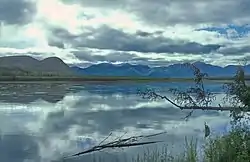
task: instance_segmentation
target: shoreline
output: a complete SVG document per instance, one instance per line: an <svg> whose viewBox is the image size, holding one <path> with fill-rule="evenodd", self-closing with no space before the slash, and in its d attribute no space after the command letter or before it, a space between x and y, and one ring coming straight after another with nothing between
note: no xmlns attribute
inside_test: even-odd
<svg viewBox="0 0 250 162"><path fill-rule="evenodd" d="M193 82L195 78L159 78L141 77L124 77L98 76L71 76L47 76L49 77L43 76L40 77L36 76L9 76L4 76L0 77L0 82L49 82L98 82ZM224 83L229 81L233 81L234 77L208 77L210 78L205 78L204 81L211 81L222 82ZM246 79L247 82L250 79Z"/></svg>

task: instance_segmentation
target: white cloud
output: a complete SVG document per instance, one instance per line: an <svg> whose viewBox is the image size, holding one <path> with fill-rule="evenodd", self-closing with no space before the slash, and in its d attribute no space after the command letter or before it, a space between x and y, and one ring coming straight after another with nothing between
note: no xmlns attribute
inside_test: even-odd
<svg viewBox="0 0 250 162"><path fill-rule="evenodd" d="M37 47L41 47L45 48L48 47L47 38L47 33L43 28L41 25L34 23L32 24L27 25L27 26L24 30L23 34L23 38L24 38L35 44L33 45Z"/></svg>
<svg viewBox="0 0 250 162"><path fill-rule="evenodd" d="M81 25L81 21L78 17L82 10L79 5L66 5L61 2L58 0L38 0L37 4L38 12L36 18L35 17L36 20L45 22L45 23L50 25L63 27L67 29L71 32L76 32L80 26Z"/></svg>
<svg viewBox="0 0 250 162"><path fill-rule="evenodd" d="M215 32L196 29L209 27L214 24L218 24L218 20L224 14L229 11L221 12L222 8L217 7L213 7L208 10L205 9L209 6L207 2L199 1L192 1L189 8L182 9L183 4L178 1L169 3L161 1L152 3L151 1L147 1L139 6L137 1L106 3L95 1L82 1L82 3L73 3L78 1L72 1L72 3L64 3L64 1L58 0L36 0L36 5L37 9L31 23L24 25L9 25L5 24L1 29L0 46L0 55L9 54L44 53L44 57L51 56L58 56L68 63L87 63L83 60L80 60L73 55L73 51L77 50L63 42L65 50L58 47L52 47L48 44L52 33L51 28L62 28L66 30L71 34L75 36L89 32L91 28L95 28L98 35L98 30L103 24L118 30L123 30L125 33L134 34L139 30L151 33L162 31L162 36L175 41L196 42L202 45L213 44L226 45L219 50L208 54L192 54L176 53L172 54L168 53L160 53L126 52L129 53L134 53L139 57L150 60L151 59L162 61L163 60L169 61L194 60L202 60L221 65L220 60L214 60L223 56L220 51L229 47L238 48L249 45L250 41L248 36L237 39L229 39L224 35ZM204 21L200 21L198 14L203 15L210 14L213 12L222 14L218 17L210 16L204 18ZM107 51L100 49L89 51L91 55L106 55ZM242 20L247 17L241 16L239 12L233 16L233 21L242 23ZM227 9L231 9L234 13L234 2L230 1L227 5ZM237 35L236 31L231 29L228 33L228 37ZM233 63L232 56L227 56L228 61L222 61L225 63ZM192 13L190 18L187 11L190 11L197 8L197 12ZM224 2L213 1L219 6L225 6ZM156 12L153 16L148 15L146 21L146 11L150 13ZM85 38L91 39L95 39L95 35L89 35ZM195 18L197 18L197 23L187 23L189 17L191 22L195 22ZM172 22L169 24L164 22L160 23L159 20ZM221 26L226 25L226 22L221 21ZM159 15L167 11L168 15ZM249 55L245 51L241 56ZM158 11L155 7L161 7ZM147 21L150 17L153 21ZM109 42L113 44L118 42ZM211 20L216 20L214 23ZM108 42L111 40L104 40ZM119 62L122 60L116 60Z"/></svg>

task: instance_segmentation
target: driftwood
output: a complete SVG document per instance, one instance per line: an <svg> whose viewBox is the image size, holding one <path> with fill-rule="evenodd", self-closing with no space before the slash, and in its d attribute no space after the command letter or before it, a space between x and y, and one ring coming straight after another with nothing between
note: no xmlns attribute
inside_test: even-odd
<svg viewBox="0 0 250 162"><path fill-rule="evenodd" d="M167 133L166 132L163 132L159 133L148 135L133 136L128 138L121 139L115 140L111 142L109 142L105 144L101 144L102 143L109 138L111 134L104 139L100 144L91 148L87 150L74 154L70 156L64 158L70 158L82 155L89 153L90 153L103 150L103 149L112 148L122 148L127 147L140 146L144 145L153 144L161 142L165 142L163 141L157 141L141 142L137 142L141 139L157 136L163 134Z"/></svg>

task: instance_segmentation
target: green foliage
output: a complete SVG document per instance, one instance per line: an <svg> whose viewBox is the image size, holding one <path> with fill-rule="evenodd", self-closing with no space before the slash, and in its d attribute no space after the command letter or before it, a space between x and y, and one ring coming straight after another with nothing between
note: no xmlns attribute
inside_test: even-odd
<svg viewBox="0 0 250 162"><path fill-rule="evenodd" d="M204 158L204 162L225 162L223 161L230 162L249 162L250 158L250 132L249 128L245 128L240 127L233 129L229 134L224 136L209 140L206 146L204 151L205 153Z"/></svg>
<svg viewBox="0 0 250 162"><path fill-rule="evenodd" d="M226 103L226 102L234 106L234 110L231 111L230 114L234 123L236 123L246 116L249 116L250 106L250 86L247 85L245 79L245 75L244 71L242 67L239 67L237 72L235 76L234 77L234 81L231 83L226 83L224 86L226 96L224 99L224 103Z"/></svg>

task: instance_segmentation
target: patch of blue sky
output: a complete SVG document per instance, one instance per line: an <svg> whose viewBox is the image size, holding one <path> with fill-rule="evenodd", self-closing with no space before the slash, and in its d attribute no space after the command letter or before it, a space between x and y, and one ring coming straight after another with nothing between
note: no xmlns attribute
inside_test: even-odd
<svg viewBox="0 0 250 162"><path fill-rule="evenodd" d="M196 29L196 31L200 31L205 30L205 31L216 32L230 39L231 37L231 39L236 38L240 38L248 36L248 34L250 31L250 25L247 24L243 25L228 24L227 26L219 27L220 26L216 27L208 27L204 28Z"/></svg>

